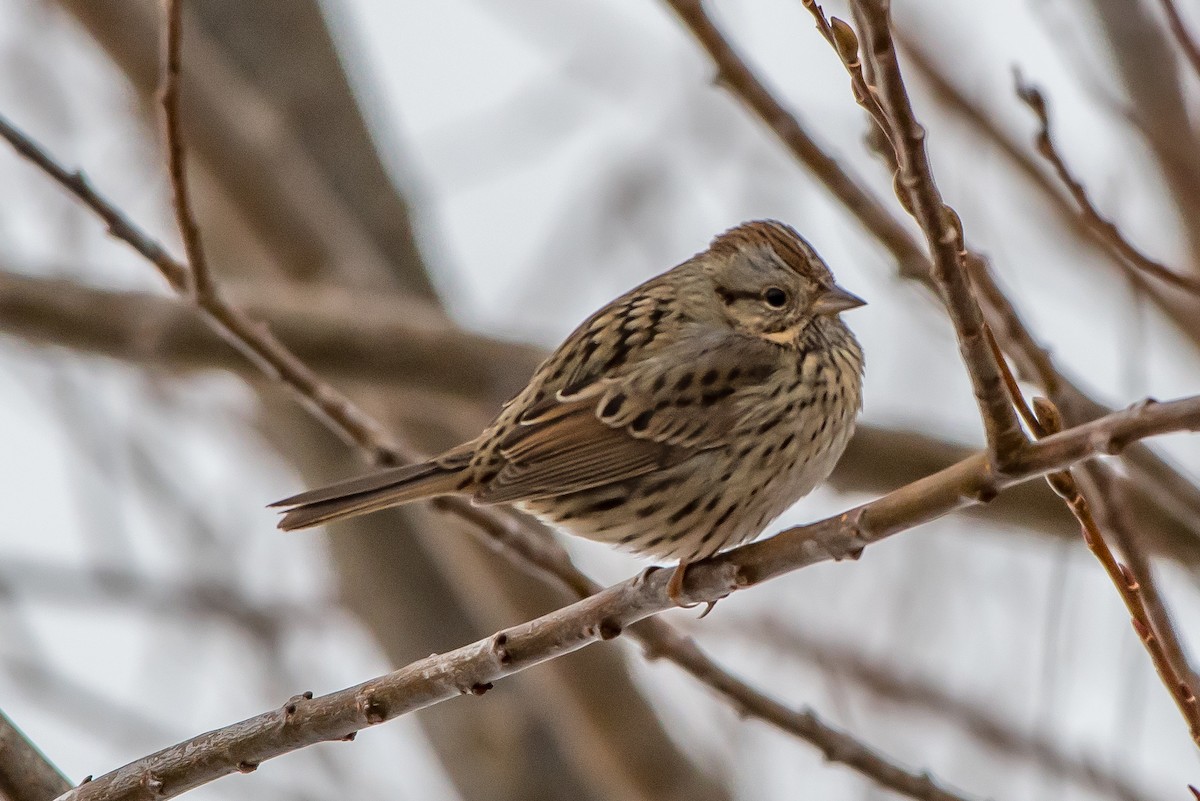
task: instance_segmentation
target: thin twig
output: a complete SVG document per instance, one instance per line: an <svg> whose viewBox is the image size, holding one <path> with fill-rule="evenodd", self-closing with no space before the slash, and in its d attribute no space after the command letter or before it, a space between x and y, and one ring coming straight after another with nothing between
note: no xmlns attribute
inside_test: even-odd
<svg viewBox="0 0 1200 801"><path fill-rule="evenodd" d="M928 258L903 225L835 159L825 152L794 115L775 98L763 82L737 53L704 11L701 0L665 0L710 56L718 72L717 80L741 100L826 187L896 258L902 275L920 277L929 275Z"/></svg>
<svg viewBox="0 0 1200 801"><path fill-rule="evenodd" d="M182 128L180 105L183 27L182 22L182 0L166 0L165 53L164 66L161 82L161 105L163 109L167 157L175 214L190 269L187 274L189 288L201 306L204 299L214 292L207 260L191 203L186 164L186 150Z"/></svg>
<svg viewBox="0 0 1200 801"><path fill-rule="evenodd" d="M1164 11L1167 17L1168 25L1175 39L1180 46L1197 77L1200 77L1200 46L1187 30L1175 4L1174 0L1161 0Z"/></svg>
<svg viewBox="0 0 1200 801"><path fill-rule="evenodd" d="M362 411L349 399L322 381L290 352L263 326L251 320L224 300L217 291L197 298L203 314L231 344L267 374L276 378L289 389L301 404L315 413L344 440L370 454L373 461L382 464L396 463L403 457L378 423ZM172 288L180 293L188 289L188 269L169 254L165 248L132 222L114 205L96 191L81 172L71 172L62 167L40 146L0 115L0 135L9 142L20 155L34 163L105 222L111 235L124 242L157 267Z"/></svg>
<svg viewBox="0 0 1200 801"><path fill-rule="evenodd" d="M415 459L417 454L384 438L381 427L347 398L319 379L263 326L253 323L223 298L215 286L204 294L195 294L196 302L207 319L269 376L280 378L308 408L320 411L319 418L376 462L387 463ZM187 269L92 188L80 173L70 173L57 164L44 150L0 116L0 135L107 222L110 232L155 264L176 291L185 291ZM439 498L431 505L468 521L492 543L502 543L505 555L515 556L541 573L586 596L595 586L559 552L507 523L501 516L457 498ZM852 738L809 717L802 726L789 717L763 719L814 744L833 760L864 770L880 769L877 774L866 774L870 779L903 793L909 787L917 799L948 798L928 775L911 773L891 763L860 743L851 748ZM635 634L648 650L673 661L704 682L725 674L713 663L699 664L694 653L676 654L669 640L679 638L662 624L646 634ZM738 687L738 698L719 686L713 688L741 707L758 710L764 716L779 706L772 698L726 675L725 687Z"/></svg>
<svg viewBox="0 0 1200 801"><path fill-rule="evenodd" d="M1117 561L1102 534L1088 502L1069 468L1047 474L1046 479L1051 487L1065 502L1080 524L1084 542L1100 562L1125 603L1135 630L1143 644L1160 679L1175 702L1188 727L1194 743L1200 748L1200 706L1192 684L1194 672L1188 665L1170 616L1153 586L1148 590L1129 567ZM1062 416L1051 401L1045 398L1035 398L1031 409L1002 357L999 361L1010 397L1037 440L1063 431ZM1111 519L1115 516L1112 499L1101 502L1101 508L1109 510L1107 516ZM1138 564L1147 581L1151 575L1148 564ZM1130 535L1128 554L1140 554ZM1095 465L1096 475L1104 475L1104 465ZM1148 603L1148 593L1153 595L1155 604ZM1181 663L1186 669L1177 669Z"/></svg>
<svg viewBox="0 0 1200 801"><path fill-rule="evenodd" d="M1004 388L1000 370L989 346L983 315L972 291L963 262L966 252L962 223L956 212L945 204L935 183L925 144L926 131L916 119L902 77L891 33L887 3L879 0L856 0L854 6L863 26L865 54L874 67L878 87L868 86L862 73L858 39L849 24L836 18L829 22L815 0L804 0L818 27L835 50L851 78L856 99L886 133L893 146L897 162L896 195L923 230L933 258L933 276L945 300L946 309L957 333L960 352L973 386L989 448L1002 470L1027 442Z"/></svg>
<svg viewBox="0 0 1200 801"><path fill-rule="evenodd" d="M999 754L1027 761L1050 776L1061 778L1093 791L1123 801L1162 801L1146 795L1112 767L1079 755L1049 734L1039 734L1011 721L1006 709L998 708L989 697L981 701L970 700L955 693L938 677L920 674L871 652L864 646L817 635L814 631L801 631L778 615L759 621L735 621L721 631L723 637L752 642L770 654L798 659L817 668L830 679L840 682L847 679L883 704L879 714L891 717L893 708L909 708L924 714L932 714L970 734L977 742Z"/></svg>
<svg viewBox="0 0 1200 801"><path fill-rule="evenodd" d="M1127 566L1140 587L1140 592L1149 618L1169 661L1178 675L1194 690L1200 686L1200 677L1192 665L1173 618L1159 589L1150 558L1146 554L1128 503L1128 480L1100 461L1083 466L1082 475L1096 487L1090 494L1098 500L1092 502L1103 528L1111 532Z"/></svg>
<svg viewBox="0 0 1200 801"><path fill-rule="evenodd" d="M348 739L356 731L460 695L484 693L499 679L599 641L612 639L639 621L676 606L668 594L669 571L655 569L544 616L441 655L435 655L368 682L318 698L300 695L281 708L197 737L134 762L63 795L61 801L131 801L152 795L163 800L227 774L253 770L263 761L318 742ZM1015 483L1066 468L1077 461L1117 451L1132 441L1157 434L1200 428L1199 396L1168 402L1147 402L1030 444L1006 474L995 474L987 453L979 453L951 467L842 514L728 551L690 567L681 600L703 604L804 567L825 561L857 558L866 546L960 508L985 501Z"/></svg>
<svg viewBox="0 0 1200 801"><path fill-rule="evenodd" d="M1133 268L1191 293L1200 295L1200 279L1182 274L1147 256L1129 242L1113 222L1104 216L1093 203L1082 184L1069 169L1053 141L1047 103L1042 92L1034 85L1026 83L1016 74L1017 96L1033 111L1039 122L1039 129L1035 137L1035 148L1049 162L1077 205L1082 219L1097 236L1099 243L1127 269Z"/></svg>
<svg viewBox="0 0 1200 801"><path fill-rule="evenodd" d="M15 725L4 713L0 711L0 797L12 801L48 801L70 790L72 784Z"/></svg>

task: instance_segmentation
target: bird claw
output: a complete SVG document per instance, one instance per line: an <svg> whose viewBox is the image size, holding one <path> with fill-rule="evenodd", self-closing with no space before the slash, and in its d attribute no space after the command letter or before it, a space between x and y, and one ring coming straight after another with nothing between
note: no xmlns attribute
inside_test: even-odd
<svg viewBox="0 0 1200 801"><path fill-rule="evenodd" d="M681 560L675 568L669 580L667 587L667 594L669 599L678 607L686 609L693 608L699 604L695 603L688 603L682 599L683 587L683 583L689 562L685 560Z"/></svg>

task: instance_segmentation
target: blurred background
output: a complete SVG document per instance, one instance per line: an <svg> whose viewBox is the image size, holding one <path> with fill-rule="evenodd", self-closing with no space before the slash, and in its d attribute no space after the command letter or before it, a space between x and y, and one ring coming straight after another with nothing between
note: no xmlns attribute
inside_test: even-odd
<svg viewBox="0 0 1200 801"><path fill-rule="evenodd" d="M190 0L185 4L184 115L201 226L217 279L318 371L407 438L432 451L475 433L574 324L611 297L703 249L714 234L748 218L774 217L795 225L869 307L848 317L867 353L864 428L829 486L797 505L775 527L816 519L905 484L981 445L980 423L942 308L716 80L714 67L666 2L651 0L444 0L434 3L369 0ZM477 545L460 524L417 510L373 515L325 532L279 533L268 501L364 469L354 454L217 339L147 266L32 167L0 148L0 707L74 780L278 705L300 691L329 692L561 606L568 598ZM1200 776L1200 760L1109 584L1061 502L1033 485L973 515L956 515L870 548L858 563L819 565L724 601L702 622L683 610L668 615L729 669L791 705L807 706L893 758L980 799L1181 799ZM1014 65L1048 92L1058 145L1097 203L1134 243L1183 272L1200 269L1197 83L1154 0L957 3L899 0L893 4L908 78L943 192L1037 339L1086 395L1109 406L1200 392L1200 309L1196 299L1124 270L1091 240L1030 143L1036 124L1011 91ZM194 799L463 799L877 799L893 797L800 741L739 715L680 671L619 640L531 669L480 698L462 698L362 733L354 743L313 747L193 791ZM162 11L156 0L0 0L0 110L179 253L154 96ZM872 156L842 68L797 0L718 0L705 8L776 94L903 224L887 168ZM1188 646L1200 648L1200 520L1170 491L1133 521ZM568 540L581 568L606 584L645 567L600 545ZM1197 440L1177 435L1152 443L1190 485L1200 471ZM1178 3L1191 30L1200 31L1200 3Z"/></svg>

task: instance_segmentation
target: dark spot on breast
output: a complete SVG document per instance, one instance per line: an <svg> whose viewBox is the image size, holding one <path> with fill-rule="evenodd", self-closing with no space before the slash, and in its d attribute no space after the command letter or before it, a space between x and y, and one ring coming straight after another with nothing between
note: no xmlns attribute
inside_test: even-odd
<svg viewBox="0 0 1200 801"><path fill-rule="evenodd" d="M735 389L732 387L724 387L710 392L704 393L701 397L701 405L706 407L711 406L723 399L728 397L734 393Z"/></svg>
<svg viewBox="0 0 1200 801"><path fill-rule="evenodd" d="M641 544L640 548L652 548L662 543L666 539L666 535L664 534L655 537Z"/></svg>
<svg viewBox="0 0 1200 801"><path fill-rule="evenodd" d="M728 376L728 380L734 381L740 377L741 373L740 367L734 367L729 371Z"/></svg>
<svg viewBox="0 0 1200 801"><path fill-rule="evenodd" d="M694 379L694 374L689 372L684 374L676 383L675 388L676 390L681 391L686 390L691 384Z"/></svg>
<svg viewBox="0 0 1200 801"><path fill-rule="evenodd" d="M732 471L727 471L719 479L721 483L727 482L731 479L732 475Z"/></svg>
<svg viewBox="0 0 1200 801"><path fill-rule="evenodd" d="M606 403L601 411L601 416L606 418L616 416L619 412L626 398L624 394L616 394Z"/></svg>
<svg viewBox="0 0 1200 801"><path fill-rule="evenodd" d="M670 523L674 524L679 522L697 509L699 503L698 499L691 501L672 514L668 519Z"/></svg>
<svg viewBox="0 0 1200 801"><path fill-rule="evenodd" d="M662 504L651 504L638 508L635 513L638 517L643 519L652 516L662 508Z"/></svg>
<svg viewBox="0 0 1200 801"><path fill-rule="evenodd" d="M717 519L712 526L714 530L718 528L729 519L732 514L739 508L740 502L733 502Z"/></svg>
<svg viewBox="0 0 1200 801"><path fill-rule="evenodd" d="M704 506L704 512L711 512L720 503L722 496L719 494L714 494Z"/></svg>
<svg viewBox="0 0 1200 801"><path fill-rule="evenodd" d="M771 445L765 448L761 456L763 460L769 459L774 453L776 449L776 445Z"/></svg>
<svg viewBox="0 0 1200 801"><path fill-rule="evenodd" d="M757 434L761 435L766 433L783 421L783 416L777 416L761 424L757 430Z"/></svg>
<svg viewBox="0 0 1200 801"><path fill-rule="evenodd" d="M471 484L473 480L470 475L466 475L460 479L456 485L456 490L461 491Z"/></svg>
<svg viewBox="0 0 1200 801"><path fill-rule="evenodd" d="M642 497L652 497L673 487L679 483L679 479L673 476L668 477L643 485L641 492Z"/></svg>
<svg viewBox="0 0 1200 801"><path fill-rule="evenodd" d="M598 513L609 511L619 507L625 503L625 498L621 497L602 499L594 503L587 507L587 514Z"/></svg>
<svg viewBox="0 0 1200 801"><path fill-rule="evenodd" d="M656 393L664 389L666 382L666 378L665 374L660 374L653 383L652 387L652 391Z"/></svg>
<svg viewBox="0 0 1200 801"><path fill-rule="evenodd" d="M622 545L627 545L637 539L641 536L641 532L635 532L621 538L618 543Z"/></svg>
<svg viewBox="0 0 1200 801"><path fill-rule="evenodd" d="M780 445L780 450L783 451L787 449L794 441L796 436L794 432L786 437Z"/></svg>
<svg viewBox="0 0 1200 801"><path fill-rule="evenodd" d="M708 386L714 383L717 379L719 375L718 371L714 369L710 369L704 373L704 374L701 378L701 385Z"/></svg>
<svg viewBox="0 0 1200 801"><path fill-rule="evenodd" d="M642 432L647 429L654 414L654 410L647 410L638 415L630 424L630 429L635 432Z"/></svg>

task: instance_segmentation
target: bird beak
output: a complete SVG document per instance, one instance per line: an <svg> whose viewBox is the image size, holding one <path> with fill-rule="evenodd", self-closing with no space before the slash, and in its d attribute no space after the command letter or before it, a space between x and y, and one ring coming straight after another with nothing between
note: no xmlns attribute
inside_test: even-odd
<svg viewBox="0 0 1200 801"><path fill-rule="evenodd" d="M866 305L866 301L840 287L835 285L817 296L810 309L812 315L832 315Z"/></svg>

